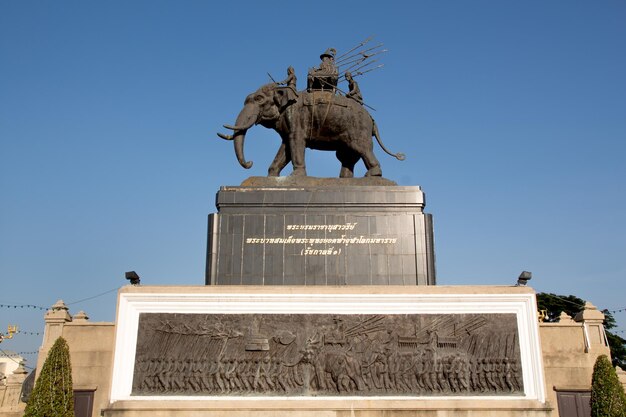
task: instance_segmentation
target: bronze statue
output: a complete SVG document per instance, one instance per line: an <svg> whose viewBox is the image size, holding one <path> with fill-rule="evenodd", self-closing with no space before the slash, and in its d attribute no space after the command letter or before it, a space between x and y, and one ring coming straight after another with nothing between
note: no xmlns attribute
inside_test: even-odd
<svg viewBox="0 0 626 417"><path fill-rule="evenodd" d="M328 48L325 52L320 55L321 62L319 67L310 69L308 73L307 82L307 90L330 90L334 92L338 82L339 76L338 70L335 61L336 50L333 48Z"/></svg>
<svg viewBox="0 0 626 417"><path fill-rule="evenodd" d="M272 83L264 86L248 96L234 126L223 126L234 131L233 135L217 134L223 139L234 140L235 150L239 163L248 170L253 164L245 160L243 149L244 140L247 130L256 124L276 130L281 137L282 143L268 171L268 176L279 176L283 168L291 161L294 175L307 176L304 157L305 148L334 151L342 165L339 177L346 178L354 177L354 165L362 158L367 170L366 176L382 176L382 171L379 162L373 152L372 135L376 138L383 151L400 160L404 160L404 155L400 153L395 154L388 151L382 142L375 121L364 108L354 100L326 91L300 92L298 97L289 87L279 87Z"/></svg>
<svg viewBox="0 0 626 417"><path fill-rule="evenodd" d="M289 66L287 72L288 75L286 79L282 81L277 83L279 85L284 85L293 89L293 91L297 93L297 85L296 87L297 79L295 73L295 69L291 66Z"/></svg>
<svg viewBox="0 0 626 417"><path fill-rule="evenodd" d="M347 82L348 80L349 91L346 95L347 98L351 98L355 100L360 104L363 104L363 98L359 87L356 81L354 80L350 71L346 71L344 76Z"/></svg>
<svg viewBox="0 0 626 417"><path fill-rule="evenodd" d="M279 133L282 143L268 171L268 176L279 176L283 168L291 161L294 176L306 176L305 148L334 151L341 164L340 178L353 178L355 164L362 159L367 169L366 176L382 176L380 164L373 151L372 135L385 152L399 160L404 160L404 154L389 152L382 142L375 121L368 112L358 85L351 72L346 70L344 76L349 85L349 93L344 93L336 87L340 74L338 68L343 65L358 66L356 76L373 69L362 71L369 65L362 63L377 53L364 53L370 50L355 52L356 47L339 57L339 65L335 62L336 50L330 47L320 55L321 65L308 71L307 90L299 92L295 89L297 79L293 67L288 67L288 77L283 81L264 85L246 98L234 126L223 126L234 131L232 135L218 134L221 138L234 141L235 153L240 164L248 170L253 162L245 160L243 148L245 136L248 129L257 124L273 129Z"/></svg>

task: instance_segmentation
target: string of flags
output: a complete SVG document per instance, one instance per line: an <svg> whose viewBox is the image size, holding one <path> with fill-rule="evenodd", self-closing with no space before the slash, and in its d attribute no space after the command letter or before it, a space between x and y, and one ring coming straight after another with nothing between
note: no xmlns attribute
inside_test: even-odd
<svg viewBox="0 0 626 417"><path fill-rule="evenodd" d="M626 312L626 307L622 308L614 310L606 310L609 311L611 313Z"/></svg>
<svg viewBox="0 0 626 417"><path fill-rule="evenodd" d="M35 336L39 336L43 334L44 333L38 332L32 332L20 330L18 330L17 334L22 334Z"/></svg>
<svg viewBox="0 0 626 417"><path fill-rule="evenodd" d="M10 353L5 351L5 352L3 355L3 356L11 358L18 357L24 355L32 355L40 353L37 351L29 351L31 352L22 351L15 353Z"/></svg>
<svg viewBox="0 0 626 417"><path fill-rule="evenodd" d="M35 305L27 304L17 304L19 305L13 304L0 304L0 308L15 308L13 309L21 308L25 308L36 309L44 311L48 310L47 308Z"/></svg>

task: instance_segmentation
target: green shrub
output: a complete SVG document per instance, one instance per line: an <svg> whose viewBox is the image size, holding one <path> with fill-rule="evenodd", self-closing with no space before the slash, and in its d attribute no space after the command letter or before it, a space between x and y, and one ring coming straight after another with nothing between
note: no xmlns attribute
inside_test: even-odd
<svg viewBox="0 0 626 417"><path fill-rule="evenodd" d="M623 388L611 363L606 355L602 355L597 358L594 368L592 380L591 403L591 413L592 417L626 417L626 396Z"/></svg>
<svg viewBox="0 0 626 417"><path fill-rule="evenodd" d="M24 417L74 417L74 405L70 358L67 342L60 336L55 342L48 354L27 405L25 411Z"/></svg>

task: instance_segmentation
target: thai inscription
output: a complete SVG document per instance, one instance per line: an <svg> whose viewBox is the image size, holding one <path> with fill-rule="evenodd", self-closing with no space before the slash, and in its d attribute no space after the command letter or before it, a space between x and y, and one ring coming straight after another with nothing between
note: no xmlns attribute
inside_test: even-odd
<svg viewBox="0 0 626 417"><path fill-rule="evenodd" d="M300 255L337 255L341 254L342 250L341 246L356 245L368 245L372 244L381 245L396 244L398 239L394 238L368 237L362 235L351 237L344 234L334 237L295 237L291 235L287 237L262 238L256 237L249 237L245 239L246 244L278 244L285 245L300 244L307 245L300 251ZM314 225L292 224L286 225L286 231L323 231L327 232L346 231L354 230L358 222L353 223L326 225ZM314 247L311 245L325 245L324 247ZM327 245L334 245L329 247Z"/></svg>
<svg viewBox="0 0 626 417"><path fill-rule="evenodd" d="M512 314L476 314L338 315L302 314L189 314L141 313L139 319L139 326L132 395L289 396L432 396L523 395L523 385L516 317Z"/></svg>

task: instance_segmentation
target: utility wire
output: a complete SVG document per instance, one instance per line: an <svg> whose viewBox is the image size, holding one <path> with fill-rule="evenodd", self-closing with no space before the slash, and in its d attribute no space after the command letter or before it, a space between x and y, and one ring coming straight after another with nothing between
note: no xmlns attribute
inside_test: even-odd
<svg viewBox="0 0 626 417"><path fill-rule="evenodd" d="M552 294L543 292L542 294L547 295L554 298L560 299L560 300L574 305L579 307L583 307L585 306L580 304ZM614 310L604 309L601 311L605 311L611 313L615 313L623 311L626 311L626 306L625 308ZM615 334L619 333L623 333L626 331L622 330L611 330L613 329L605 331Z"/></svg>
<svg viewBox="0 0 626 417"><path fill-rule="evenodd" d="M553 294L542 292L542 294L555 298L574 305L580 307L584 307L584 304L580 304L566 299L555 295Z"/></svg>
<svg viewBox="0 0 626 417"><path fill-rule="evenodd" d="M550 293L542 292L542 294L555 298L559 299L563 301L580 307L584 307L584 303L583 305L580 304L555 295ZM621 307L623 308L615 309L603 309L603 311L607 311L611 313L626 312L626 307Z"/></svg>
<svg viewBox="0 0 626 417"><path fill-rule="evenodd" d="M36 309L45 311L51 308L47 307L44 307L36 305L28 304L11 304L1 303L0 308L11 308L15 309L20 308L25 308ZM76 304L96 298L118 290L121 287L117 287L112 289L96 295L82 299L66 303L66 305L71 305Z"/></svg>
<svg viewBox="0 0 626 417"><path fill-rule="evenodd" d="M11 355L6 352L2 349L0 349L0 352L8 358L19 365L21 363L12 358ZM22 363L23 366L28 369L32 370L35 368L26 365Z"/></svg>
<svg viewBox="0 0 626 417"><path fill-rule="evenodd" d="M118 290L122 287L117 287L102 293L89 297L75 301L73 301L65 304L67 305L71 305L76 304L93 299L107 294Z"/></svg>

